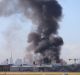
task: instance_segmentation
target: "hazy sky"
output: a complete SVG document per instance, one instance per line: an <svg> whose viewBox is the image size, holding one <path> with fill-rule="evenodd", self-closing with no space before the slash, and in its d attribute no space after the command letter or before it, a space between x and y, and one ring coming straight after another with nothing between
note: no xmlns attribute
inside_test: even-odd
<svg viewBox="0 0 80 75"><path fill-rule="evenodd" d="M60 0L61 5L62 3L63 9L63 19L61 23L60 34L63 38L64 40L64 44L61 54L62 52L61 57L63 58L67 58L65 59L72 58L76 58L80 59L80 24L79 26L80 22L80 8L79 10L80 6L80 0Z"/></svg>
<svg viewBox="0 0 80 75"><path fill-rule="evenodd" d="M0 60L1 60L0 62L4 61L5 59L10 57L11 51L12 51L14 61L17 58L21 58L25 56L25 53L27 45L27 38L28 32L30 32L31 31L33 27L32 26L32 22L28 19L22 14L17 11L16 13L10 16L5 16L7 17L2 16L3 11L0 15L1 15L0 20ZM80 0L59 0L60 3L63 7L63 15L62 19L60 23L59 35L63 37L64 41L64 46L62 47L61 54L61 58L65 59L66 61L70 58L76 58L80 59L80 24L79 26L80 22L80 8L79 10L80 6ZM13 9L16 7L14 7L9 3L10 4L10 8L8 9L9 11L12 7ZM3 7L0 6L0 12L2 11ZM12 10L10 13L14 12L15 10ZM4 2L3 4L6 5L6 9L7 7L7 6ZM3 0L5 1L7 0ZM15 1L17 0L13 0Z"/></svg>

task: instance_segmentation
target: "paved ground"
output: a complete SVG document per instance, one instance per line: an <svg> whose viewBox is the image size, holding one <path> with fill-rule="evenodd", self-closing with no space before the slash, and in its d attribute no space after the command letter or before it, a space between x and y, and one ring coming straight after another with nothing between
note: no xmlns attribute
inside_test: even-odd
<svg viewBox="0 0 80 75"><path fill-rule="evenodd" d="M66 73L58 72L60 73L56 72L51 72L53 73L45 72L0 72L0 75L80 75L80 73Z"/></svg>

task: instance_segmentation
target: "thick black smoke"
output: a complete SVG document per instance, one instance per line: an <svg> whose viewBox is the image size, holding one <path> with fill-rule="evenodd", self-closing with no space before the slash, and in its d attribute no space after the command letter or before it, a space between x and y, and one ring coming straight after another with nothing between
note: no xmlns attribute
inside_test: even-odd
<svg viewBox="0 0 80 75"><path fill-rule="evenodd" d="M59 3L55 0L22 0L24 4L29 4L30 6L30 8L31 6L33 10L32 12L34 11L33 17L30 18L35 22L35 25L37 21L37 27L36 25L37 29L36 32L33 32L29 34L29 38L28 42L34 44L32 45L36 48L32 49L36 52L34 53L39 53L43 56L43 60L41 60L45 62L43 63L51 63L52 61L56 61L58 64L60 61L60 53L61 45L63 45L63 39L61 37L57 36L58 34L57 30L58 30L59 27L58 22L61 18L62 14L62 8Z"/></svg>

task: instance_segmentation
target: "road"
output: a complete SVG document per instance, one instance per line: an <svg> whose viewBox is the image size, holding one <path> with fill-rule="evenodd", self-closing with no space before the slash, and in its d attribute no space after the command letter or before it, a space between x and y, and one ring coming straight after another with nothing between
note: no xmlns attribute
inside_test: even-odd
<svg viewBox="0 0 80 75"><path fill-rule="evenodd" d="M80 75L80 73L69 73L57 72L0 72L0 75Z"/></svg>

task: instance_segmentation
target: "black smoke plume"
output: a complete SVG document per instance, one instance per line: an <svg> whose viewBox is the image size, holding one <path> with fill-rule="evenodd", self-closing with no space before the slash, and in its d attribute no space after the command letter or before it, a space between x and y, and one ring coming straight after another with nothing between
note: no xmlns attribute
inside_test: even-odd
<svg viewBox="0 0 80 75"><path fill-rule="evenodd" d="M63 44L63 40L62 38L58 36L58 31L57 33L59 26L58 21L61 19L62 15L62 8L59 3L55 0L21 0L25 6L27 3L29 7L30 6L32 9L32 13L31 11L32 17L31 15L32 22L33 20L36 25L37 23L37 29L36 31L29 34L28 42L32 44L34 44L30 46L34 46L33 49L35 53L40 53L43 57L42 61L44 61L44 63L51 63L52 61L56 61L56 63L59 63L60 61L60 51L61 47Z"/></svg>

